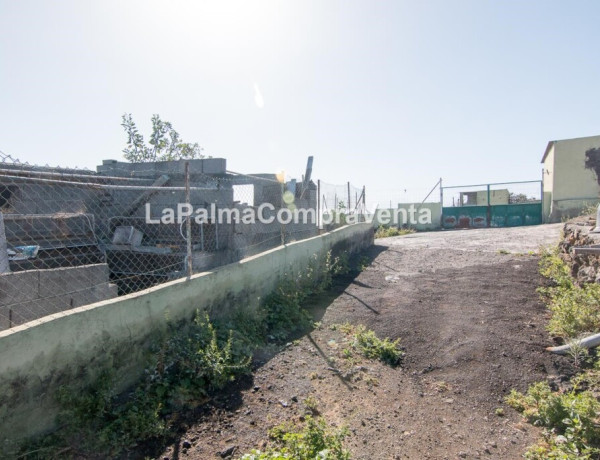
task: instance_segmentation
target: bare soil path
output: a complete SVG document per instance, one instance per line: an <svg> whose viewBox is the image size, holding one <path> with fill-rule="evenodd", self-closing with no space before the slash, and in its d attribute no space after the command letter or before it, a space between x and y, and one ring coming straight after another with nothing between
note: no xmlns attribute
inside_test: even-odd
<svg viewBox="0 0 600 460"><path fill-rule="evenodd" d="M323 324L280 352L264 356L253 374L195 413L194 421L178 441L156 458L183 459L237 458L242 454L263 445L269 428L284 421L299 421L306 411L304 400L310 397L317 401L317 409L331 424L350 428L346 444L355 459L441 459L474 458L517 459L539 437L539 431L522 422L520 417L502 402L512 387L523 391L531 383L548 378L559 380L572 371L568 358L555 357L544 350L551 340L545 330L547 312L535 289L543 283L537 271L538 257L527 252L558 241L560 225L422 233L379 240L369 252L372 263L354 279L339 280L334 294L314 305L314 313ZM406 354L402 368L391 368L380 363L356 358L344 359L342 351L347 345L347 336L329 326L346 322L366 325L381 337L400 338Z"/></svg>

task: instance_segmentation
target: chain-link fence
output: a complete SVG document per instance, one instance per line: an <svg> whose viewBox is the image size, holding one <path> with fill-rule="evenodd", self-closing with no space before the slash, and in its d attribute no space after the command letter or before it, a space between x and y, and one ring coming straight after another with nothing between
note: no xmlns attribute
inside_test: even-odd
<svg viewBox="0 0 600 460"><path fill-rule="evenodd" d="M443 207L450 207L475 206L487 205L489 200L489 205L504 204L519 204L540 202L542 199L542 188L541 181L524 181L520 182L513 182L444 187L443 190Z"/></svg>
<svg viewBox="0 0 600 460"><path fill-rule="evenodd" d="M365 187L358 187L354 186L349 182L343 185L330 184L319 180L317 184L318 201L318 205L320 209L320 227L329 230L343 225L347 222L357 222L364 221L364 216L367 212L365 201Z"/></svg>
<svg viewBox="0 0 600 460"><path fill-rule="evenodd" d="M4 154L0 154L0 330L73 308L131 293L171 280L184 277L235 261L277 246L317 235L323 226L318 195L318 181L286 181L274 174L246 175L227 171L225 160L216 158L148 163L129 163L107 160L95 171L34 166L22 163ZM359 189L350 188L352 212L358 212L357 198ZM335 209L341 209L341 198Z"/></svg>

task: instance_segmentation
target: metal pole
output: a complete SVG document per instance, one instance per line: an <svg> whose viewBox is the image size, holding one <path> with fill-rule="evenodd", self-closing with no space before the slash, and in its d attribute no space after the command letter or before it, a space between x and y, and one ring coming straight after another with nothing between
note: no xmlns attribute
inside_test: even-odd
<svg viewBox="0 0 600 460"><path fill-rule="evenodd" d="M204 234L204 223L203 221L200 225L201 241L201 249L204 253L205 249Z"/></svg>
<svg viewBox="0 0 600 460"><path fill-rule="evenodd" d="M366 214L366 186L363 185L363 213Z"/></svg>
<svg viewBox="0 0 600 460"><path fill-rule="evenodd" d="M347 214L350 214L350 203L351 199L350 186L350 182L347 182L347 192L348 196L347 209Z"/></svg>
<svg viewBox="0 0 600 460"><path fill-rule="evenodd" d="M542 168L541 192L540 200L541 202L541 222L539 223L545 223L544 206L544 183L545 177L544 168Z"/></svg>
<svg viewBox="0 0 600 460"><path fill-rule="evenodd" d="M192 249L191 226L191 220L188 215L186 222L186 227L187 251L187 279L190 279L193 271L192 268ZM190 186L189 165L189 161L185 161L185 194L186 204L191 208L190 200L191 202L190 193Z"/></svg>
<svg viewBox="0 0 600 460"><path fill-rule="evenodd" d="M321 184L320 180L317 180L317 217L316 215L318 229L322 229L321 214L321 197L320 192L321 188Z"/></svg>
<svg viewBox="0 0 600 460"><path fill-rule="evenodd" d="M491 228L491 201L490 184L487 184L487 226Z"/></svg>
<svg viewBox="0 0 600 460"><path fill-rule="evenodd" d="M439 181L440 191L440 228L443 228L443 184L442 179L441 177Z"/></svg>
<svg viewBox="0 0 600 460"><path fill-rule="evenodd" d="M215 236L216 250L220 249L219 248L219 224L218 213L218 209L215 204L215 208L217 216L217 217L215 220Z"/></svg>
<svg viewBox="0 0 600 460"><path fill-rule="evenodd" d="M285 245L285 227L283 223L280 223L280 227L281 245ZM284 195L284 178L283 180L282 178L283 182L281 182L281 193L280 208L282 209L284 206L283 193Z"/></svg>

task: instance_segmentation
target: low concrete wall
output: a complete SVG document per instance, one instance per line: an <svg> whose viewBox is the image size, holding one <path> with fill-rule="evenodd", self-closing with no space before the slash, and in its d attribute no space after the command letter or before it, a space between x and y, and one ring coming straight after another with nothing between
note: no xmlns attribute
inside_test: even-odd
<svg viewBox="0 0 600 460"><path fill-rule="evenodd" d="M208 311L212 315L223 315L238 308L256 308L262 298L270 292L284 275L302 272L314 255L323 256L327 251L355 253L371 245L373 241L373 225L364 223L344 227L323 235L276 248L244 260L193 276L189 281L182 279L116 299L101 302L50 316L0 333L0 444L47 432L53 428L58 409L53 396L57 388L62 384L86 386L88 378L107 366L117 369L119 389L123 390L137 381L147 363L146 359L148 347L162 336L171 322L192 318L197 309Z"/></svg>

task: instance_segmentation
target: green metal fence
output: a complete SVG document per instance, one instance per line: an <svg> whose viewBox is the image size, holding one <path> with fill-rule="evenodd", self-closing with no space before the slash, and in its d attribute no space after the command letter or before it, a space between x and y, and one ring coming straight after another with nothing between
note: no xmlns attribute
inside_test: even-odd
<svg viewBox="0 0 600 460"><path fill-rule="evenodd" d="M496 183L445 187L441 187L442 215L442 228L471 228L510 227L542 224L543 195L542 180L501 183Z"/></svg>

